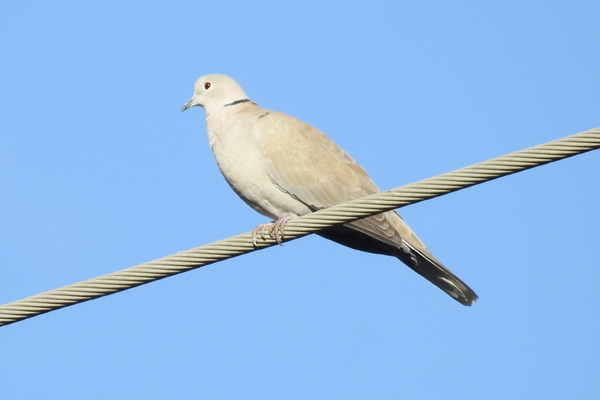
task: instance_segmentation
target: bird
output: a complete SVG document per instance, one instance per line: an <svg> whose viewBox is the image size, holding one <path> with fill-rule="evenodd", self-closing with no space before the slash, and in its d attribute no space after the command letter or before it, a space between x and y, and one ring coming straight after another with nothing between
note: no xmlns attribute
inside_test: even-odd
<svg viewBox="0 0 600 400"><path fill-rule="evenodd" d="M182 107L182 111L197 106L204 108L206 115L206 127L209 144L222 174L235 193L254 210L272 219L273 223L261 224L253 230L253 240L256 245L257 235L264 237L265 229L280 243L285 231L285 225L290 219L338 204L379 192L378 188L366 172L358 163L321 131L287 114L262 108L250 100L240 85L227 75L209 74L199 78L195 84L193 97ZM470 306L479 298L474 291L436 259L395 210L393 210L321 231L318 235L356 250L395 257L463 305Z"/></svg>

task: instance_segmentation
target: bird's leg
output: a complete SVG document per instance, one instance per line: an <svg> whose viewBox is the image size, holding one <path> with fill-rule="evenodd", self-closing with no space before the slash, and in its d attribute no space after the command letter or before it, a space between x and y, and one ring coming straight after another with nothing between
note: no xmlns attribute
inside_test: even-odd
<svg viewBox="0 0 600 400"><path fill-rule="evenodd" d="M267 223L259 224L252 232L252 238L254 246L258 246L257 241L257 233L260 232L260 235L264 241L265 239L265 231L268 230L269 235L275 238L276 242L281 245L285 234L285 226L288 221L293 218L297 217L297 215L293 213L285 213L283 216L276 220L271 223Z"/></svg>

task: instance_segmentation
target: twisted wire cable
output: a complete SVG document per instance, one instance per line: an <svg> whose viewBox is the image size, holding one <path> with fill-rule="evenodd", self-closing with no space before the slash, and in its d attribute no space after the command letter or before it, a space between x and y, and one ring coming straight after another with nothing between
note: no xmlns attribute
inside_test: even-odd
<svg viewBox="0 0 600 400"><path fill-rule="evenodd" d="M531 168L600 148L600 127L505 155L417 182L338 205L290 220L285 227L285 242L334 226L436 197ZM274 238L267 236L255 247L252 242L252 234L250 232L208 244L152 261L12 302L0 306L0 327L57 309L104 296L250 252L272 246L277 243Z"/></svg>

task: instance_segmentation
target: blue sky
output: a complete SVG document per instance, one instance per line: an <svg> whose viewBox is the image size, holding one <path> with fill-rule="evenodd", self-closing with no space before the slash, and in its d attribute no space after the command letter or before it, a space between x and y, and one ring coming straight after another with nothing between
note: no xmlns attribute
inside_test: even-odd
<svg viewBox="0 0 600 400"><path fill-rule="evenodd" d="M0 17L0 304L87 279L251 230L266 219L249 208L232 192L220 174L207 142L202 109L179 112L191 95L196 78L207 73L229 74L263 107L289 113L321 129L364 166L381 189L389 189L527 147L600 126L600 5L597 1L417 2L247 2L109 2L9 2ZM378 398L445 399L449 398L526 399L596 398L600 390L599 295L600 153L592 152L402 209L401 214L436 256L476 291L481 298L472 308L462 307L395 259L356 252L313 236L0 328L0 386L5 399L153 399Z"/></svg>

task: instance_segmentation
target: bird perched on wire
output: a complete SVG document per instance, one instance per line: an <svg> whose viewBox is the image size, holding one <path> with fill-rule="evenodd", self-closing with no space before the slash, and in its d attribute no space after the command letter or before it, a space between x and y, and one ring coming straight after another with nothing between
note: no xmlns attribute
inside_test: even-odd
<svg viewBox="0 0 600 400"><path fill-rule="evenodd" d="M231 78L224 75L212 74L201 77L195 84L193 97L183 106L182 111L198 105L205 109L208 138L220 170L231 187L247 204L260 213L274 220L274 222L260 225L253 230L253 240L256 245L257 235L264 235L266 230L280 242L285 232L285 224L289 219L378 192L379 190L362 167L323 133L311 126L291 116L279 112L263 109L249 99L241 87ZM389 211L319 232L318 235L354 249L374 253L394 256L462 304L471 305L478 297L471 289L437 260L395 211Z"/></svg>

